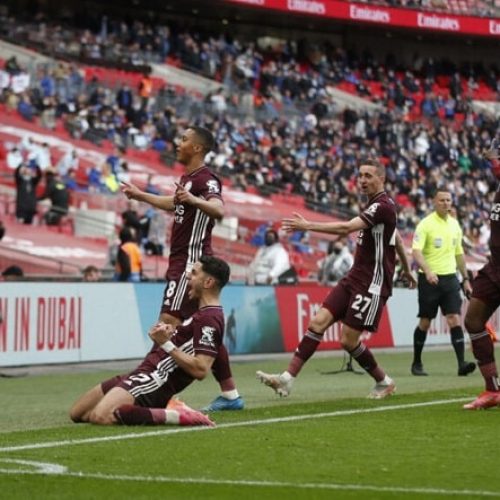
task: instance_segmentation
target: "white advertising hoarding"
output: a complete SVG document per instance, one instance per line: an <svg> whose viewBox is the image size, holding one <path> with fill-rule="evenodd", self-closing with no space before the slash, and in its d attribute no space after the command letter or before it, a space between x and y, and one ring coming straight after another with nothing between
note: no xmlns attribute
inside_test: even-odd
<svg viewBox="0 0 500 500"><path fill-rule="evenodd" d="M125 359L143 356L149 344L142 331L134 286L128 284L86 283L17 283L2 283L0 290L0 312L2 319L0 326L0 366L9 366L52 363L62 363L111 359Z"/></svg>

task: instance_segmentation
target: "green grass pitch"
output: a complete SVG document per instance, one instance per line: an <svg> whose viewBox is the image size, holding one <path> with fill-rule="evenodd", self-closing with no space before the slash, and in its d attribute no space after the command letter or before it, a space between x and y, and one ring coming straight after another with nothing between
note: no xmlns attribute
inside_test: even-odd
<svg viewBox="0 0 500 500"><path fill-rule="evenodd" d="M437 350L429 347L423 355L430 377L413 377L408 373L412 353L378 352L377 359L397 382L398 394L385 401L366 400L373 381L367 376L350 373L331 375L321 373L340 368L342 357L321 355L308 362L288 399L280 399L254 378L257 369L274 372L286 368L287 358L232 363L234 374L247 406L246 411L214 413L217 428L139 427L98 427L69 423L67 410L80 393L115 372L92 369L0 379L0 499L178 499L365 499L500 498L500 477L497 471L500 445L500 409L472 412L461 410L462 404L476 396L482 389L482 379L477 372L468 377L457 377L453 350ZM215 382L208 379L191 386L182 396L189 405L200 408L219 392Z"/></svg>

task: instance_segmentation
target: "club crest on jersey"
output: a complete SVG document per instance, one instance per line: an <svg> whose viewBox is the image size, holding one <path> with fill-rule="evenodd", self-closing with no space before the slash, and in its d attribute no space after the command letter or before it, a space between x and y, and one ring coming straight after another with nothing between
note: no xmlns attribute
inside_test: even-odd
<svg viewBox="0 0 500 500"><path fill-rule="evenodd" d="M208 347L215 348L215 339L214 341L215 333L215 328L210 326L203 326L201 330L202 334L201 338L199 342L200 344Z"/></svg>
<svg viewBox="0 0 500 500"><path fill-rule="evenodd" d="M212 179L210 180L208 180L206 184L208 188L208 192L211 193L220 193L219 184L216 180Z"/></svg>
<svg viewBox="0 0 500 500"><path fill-rule="evenodd" d="M379 203L374 203L368 207L364 212L367 216L373 217L375 214L377 210L380 205Z"/></svg>
<svg viewBox="0 0 500 500"><path fill-rule="evenodd" d="M190 181L189 181L183 186L186 191L190 191L190 190L192 186L192 182Z"/></svg>

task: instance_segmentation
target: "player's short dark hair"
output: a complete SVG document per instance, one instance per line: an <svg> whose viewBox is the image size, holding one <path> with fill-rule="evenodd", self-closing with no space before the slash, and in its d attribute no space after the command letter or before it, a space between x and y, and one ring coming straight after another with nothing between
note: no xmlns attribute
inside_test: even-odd
<svg viewBox="0 0 500 500"><path fill-rule="evenodd" d="M213 277L217 282L221 290L228 282L230 277L230 268L228 264L221 259L214 256L202 255L199 260L202 265L202 270L206 273Z"/></svg>
<svg viewBox="0 0 500 500"><path fill-rule="evenodd" d="M189 126L188 129L192 129L195 134L197 140L204 150L205 155L206 154L214 149L215 145L215 141L213 135L207 128L196 126Z"/></svg>
<svg viewBox="0 0 500 500"><path fill-rule="evenodd" d="M377 172L378 175L386 177L385 176L386 174L386 170L384 165L377 159L373 157L366 157L361 160L359 164L360 166L365 165L372 166L376 168Z"/></svg>

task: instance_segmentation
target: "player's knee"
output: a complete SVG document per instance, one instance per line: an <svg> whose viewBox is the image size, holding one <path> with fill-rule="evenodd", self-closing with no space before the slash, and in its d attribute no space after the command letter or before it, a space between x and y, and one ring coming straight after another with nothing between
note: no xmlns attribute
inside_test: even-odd
<svg viewBox="0 0 500 500"><path fill-rule="evenodd" d="M115 424L116 420L112 412L95 410L90 413L89 418L89 422L95 425L110 425Z"/></svg>
<svg viewBox="0 0 500 500"><path fill-rule="evenodd" d="M350 339L346 338L341 338L340 342L342 349L348 352L353 351L357 346L358 342L354 342Z"/></svg>
<svg viewBox="0 0 500 500"><path fill-rule="evenodd" d="M69 418L75 423L79 423L83 422L82 415L82 413L74 408L71 408L69 412Z"/></svg>
<svg viewBox="0 0 500 500"><path fill-rule="evenodd" d="M484 323L478 318L473 315L467 313L464 319L464 325L467 332L472 334L479 333L483 331L484 331L485 327Z"/></svg>
<svg viewBox="0 0 500 500"><path fill-rule="evenodd" d="M308 329L315 333L319 335L323 335L329 325L327 321L322 321L321 319L314 317L310 322L308 326Z"/></svg>

